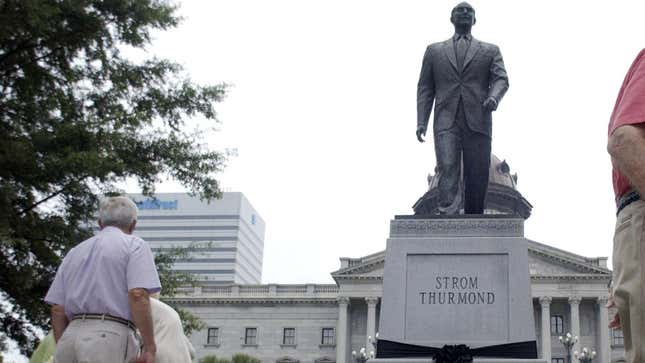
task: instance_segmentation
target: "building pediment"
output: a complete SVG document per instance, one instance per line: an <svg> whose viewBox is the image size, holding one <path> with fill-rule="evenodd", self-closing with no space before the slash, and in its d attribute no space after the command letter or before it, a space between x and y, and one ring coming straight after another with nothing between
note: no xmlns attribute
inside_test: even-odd
<svg viewBox="0 0 645 363"><path fill-rule="evenodd" d="M351 258L341 257L341 269L331 273L333 278L337 281L340 279L350 279L354 280L361 279L382 279L384 267L385 255L385 251L381 251L374 254L358 258Z"/></svg>
<svg viewBox="0 0 645 363"><path fill-rule="evenodd" d="M611 276L611 272L606 266L606 257L590 258L578 255L543 244L528 239L529 270L532 279L589 279L606 278ZM337 283L341 280L352 280L371 279L382 280L385 258L385 251L381 251L374 254L357 258L341 258L341 269L330 273Z"/></svg>
<svg viewBox="0 0 645 363"><path fill-rule="evenodd" d="M590 258L582 256L566 251L555 248L544 244L529 240L529 267L531 276L571 275L590 275L611 276L611 272L606 265L607 257L602 257Z"/></svg>

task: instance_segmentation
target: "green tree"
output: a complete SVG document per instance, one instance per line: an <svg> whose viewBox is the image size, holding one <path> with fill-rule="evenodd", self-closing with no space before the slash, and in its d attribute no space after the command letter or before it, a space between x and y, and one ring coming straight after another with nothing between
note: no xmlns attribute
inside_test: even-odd
<svg viewBox="0 0 645 363"><path fill-rule="evenodd" d="M214 355L210 355L206 356L199 360L199 363L260 363L262 361L247 354L241 353L237 353L233 355L231 360L223 358L218 358Z"/></svg>
<svg viewBox="0 0 645 363"><path fill-rule="evenodd" d="M231 363L231 361L227 359L223 359L218 358L214 355L208 355L199 360L199 363Z"/></svg>
<svg viewBox="0 0 645 363"><path fill-rule="evenodd" d="M237 353L231 358L232 363L260 363L262 362L258 359L246 354L242 353Z"/></svg>
<svg viewBox="0 0 645 363"><path fill-rule="evenodd" d="M217 198L221 193L214 173L220 171L225 160L223 155L200 146L202 130L187 132L189 119L196 117L216 122L214 103L221 100L225 93L225 85L198 85L193 83L178 65L169 60L153 58L135 62L123 56L124 50L143 49L150 44L152 32L174 28L179 22L175 6L164 0L0 0L0 297L9 303L0 305L0 336L7 336L17 341L22 352L28 355L35 346L37 328L48 328L49 309L42 301L63 255L73 246L88 236L99 194L118 191L117 184L127 179L136 180L146 195L153 193L155 184L167 176L174 178L203 199Z"/></svg>

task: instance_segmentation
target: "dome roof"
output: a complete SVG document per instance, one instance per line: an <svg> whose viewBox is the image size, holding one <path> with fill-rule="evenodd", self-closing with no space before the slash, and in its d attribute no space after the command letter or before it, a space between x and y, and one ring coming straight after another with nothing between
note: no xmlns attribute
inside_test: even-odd
<svg viewBox="0 0 645 363"><path fill-rule="evenodd" d="M532 205L521 195L517 189L517 174L510 174L510 165L504 160L501 161L496 155L491 154L491 160L489 174L489 183L486 198L486 205L485 214L509 214L518 215L526 219L530 216ZM438 194L437 187L438 179L435 175L430 174L428 177L429 190L415 204L413 207L415 214L437 214ZM461 181L463 185L463 172Z"/></svg>

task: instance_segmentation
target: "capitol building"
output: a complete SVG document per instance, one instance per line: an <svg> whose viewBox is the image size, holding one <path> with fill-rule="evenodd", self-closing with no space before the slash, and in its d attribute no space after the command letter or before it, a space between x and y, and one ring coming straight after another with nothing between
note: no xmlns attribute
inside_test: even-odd
<svg viewBox="0 0 645 363"><path fill-rule="evenodd" d="M260 359L264 363L293 363L297 362L340 363L353 362L352 353L365 347L367 352L375 350L369 340L379 331L380 309L383 296L383 274L385 262L385 251L353 258L341 257L337 271L330 272L336 284L204 284L199 287L184 290L172 299L172 303L195 314L206 324L206 328L193 334L190 338L199 358L209 355L230 359L234 353L244 353ZM624 362L623 338L621 332L608 329L609 318L616 312L606 307L611 276L606 257L585 257L552 247L536 241L528 240L528 253L530 284L538 357L553 363L567 363L567 352L558 337L568 332L580 338L571 351L586 347L598 352L594 362L605 363ZM487 214L512 214L529 218L531 206L516 189L516 175L511 175L507 164L493 156L491 161L490 184L487 200ZM430 190L424 197L425 203L416 205L429 211L432 207L434 177L430 177ZM427 329L441 329L429 325Z"/></svg>

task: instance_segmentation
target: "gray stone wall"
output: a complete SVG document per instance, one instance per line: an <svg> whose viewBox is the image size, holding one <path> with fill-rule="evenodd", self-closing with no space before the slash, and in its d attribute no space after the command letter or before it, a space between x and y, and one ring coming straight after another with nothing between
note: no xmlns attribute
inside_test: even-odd
<svg viewBox="0 0 645 363"><path fill-rule="evenodd" d="M264 363L275 362L281 358L288 357L297 359L301 362L311 362L326 357L334 359L336 354L335 346L321 346L322 327L329 327L335 328L338 317L338 306L331 304L300 304L232 305L195 306L188 308L203 320L208 327L218 327L220 335L220 345L207 345L207 329L193 334L190 339L197 353L198 360L208 355L215 355L220 358L229 358L236 353L245 353L260 359ZM296 328L296 346L286 346L282 345L283 328ZM244 334L247 327L257 327L257 345L253 346L244 345Z"/></svg>

